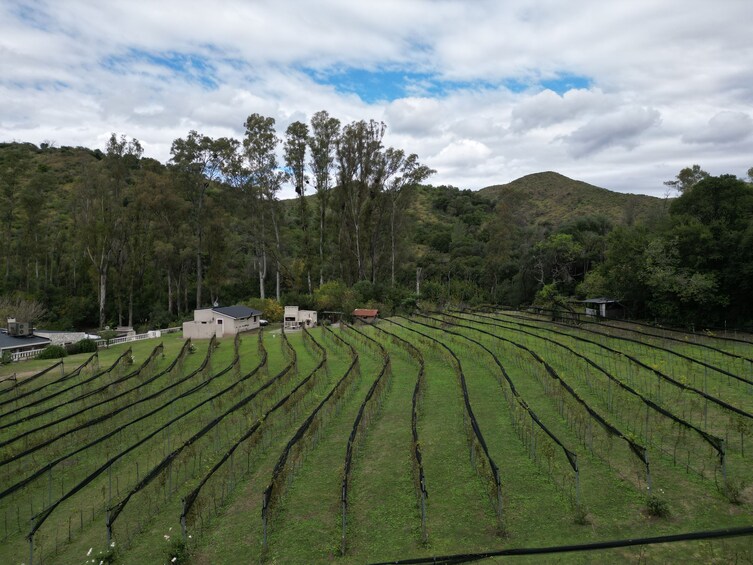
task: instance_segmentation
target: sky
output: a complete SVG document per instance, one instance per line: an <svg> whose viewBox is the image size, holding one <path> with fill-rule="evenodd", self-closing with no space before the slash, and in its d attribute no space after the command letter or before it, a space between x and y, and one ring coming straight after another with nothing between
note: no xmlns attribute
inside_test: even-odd
<svg viewBox="0 0 753 565"><path fill-rule="evenodd" d="M243 137L245 118L254 112L274 118L280 136L292 121L308 121L315 111L326 110L344 123L369 118L386 122L385 144L418 154L420 161L437 171L428 182L475 190L541 171L553 171L615 191L665 196L664 184L684 167L697 164L714 175L729 173L744 178L753 161L753 3L749 0L357 0L290 1L242 0L127 0L0 0L0 140L103 148L112 132L139 139L146 155L167 163L172 142L192 130L214 137ZM295 194L287 186L282 197Z"/></svg>

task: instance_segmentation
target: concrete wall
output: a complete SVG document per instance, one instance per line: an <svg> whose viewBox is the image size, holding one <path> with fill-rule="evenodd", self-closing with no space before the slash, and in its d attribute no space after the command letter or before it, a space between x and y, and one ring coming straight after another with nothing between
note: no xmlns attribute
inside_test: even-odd
<svg viewBox="0 0 753 565"><path fill-rule="evenodd" d="M205 323L194 321L188 321L183 323L183 338L185 339L189 338L194 339L209 339L213 336L216 335L217 329L215 324L211 322ZM223 334L219 334L220 337Z"/></svg>
<svg viewBox="0 0 753 565"><path fill-rule="evenodd" d="M285 306L284 311L284 329L294 329L298 328L298 320L299 306Z"/></svg>
<svg viewBox="0 0 753 565"><path fill-rule="evenodd" d="M231 325L226 326L226 332L228 328L232 328L233 333L239 333L249 331L260 327L259 316L253 316L247 319L230 319Z"/></svg>
<svg viewBox="0 0 753 565"><path fill-rule="evenodd" d="M284 316L284 325L285 329L298 329L302 327L314 327L317 323L317 312L308 310L300 310L298 306L286 306Z"/></svg>
<svg viewBox="0 0 753 565"><path fill-rule="evenodd" d="M194 311L194 321L199 322L210 322L214 321L215 314L211 308L206 308L204 309L199 309Z"/></svg>
<svg viewBox="0 0 753 565"><path fill-rule="evenodd" d="M300 310L298 314L298 319L301 323L307 327L314 327L317 323L317 312L308 310Z"/></svg>

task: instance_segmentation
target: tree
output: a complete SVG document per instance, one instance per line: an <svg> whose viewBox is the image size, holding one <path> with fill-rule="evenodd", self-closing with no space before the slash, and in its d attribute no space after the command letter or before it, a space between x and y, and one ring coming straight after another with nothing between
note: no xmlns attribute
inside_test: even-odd
<svg viewBox="0 0 753 565"><path fill-rule="evenodd" d="M548 284L554 284L556 288L563 289L572 286L577 268L576 264L583 251L583 247L570 234L556 233L536 245L533 256L538 283L543 287Z"/></svg>
<svg viewBox="0 0 753 565"><path fill-rule="evenodd" d="M12 148L4 154L3 159L0 163L0 219L3 225L2 229L5 234L5 242L2 248L5 260L4 277L7 282L11 273L11 265L13 253L14 231L14 226L16 218L16 204L20 194L25 175L31 166L31 157L29 153L24 147L18 146Z"/></svg>
<svg viewBox="0 0 753 565"><path fill-rule="evenodd" d="M375 266L373 262L376 246L370 226L382 211L378 199L380 195L384 173L385 160L382 151L382 140L386 130L385 123L372 120L367 122L363 120L346 125L337 143L339 207L342 213L340 232L341 248L346 255L355 259L355 265L346 264L350 282L367 279L367 257L371 255L371 278L375 278Z"/></svg>
<svg viewBox="0 0 753 565"><path fill-rule="evenodd" d="M47 310L44 305L37 301L25 298L19 294L7 296L0 296L0 320L4 323L9 318L14 318L18 321L32 323L41 319L47 314Z"/></svg>
<svg viewBox="0 0 753 565"><path fill-rule="evenodd" d="M390 204L391 276L391 285L395 285L396 232L399 213L404 207L399 206L405 198L407 191L425 180L432 174L436 172L428 167L419 163L417 154L412 154L406 157L404 151L388 148L385 153L385 169L384 176L387 180L386 191Z"/></svg>
<svg viewBox="0 0 753 565"><path fill-rule="evenodd" d="M171 148L171 161L178 175L186 197L192 206L191 220L194 227L196 271L196 309L200 308L202 304L204 234L206 221L205 210L207 192L213 182L217 182L221 179L224 164L233 156L238 143L228 138L213 139L192 130L185 139L179 138L174 141Z"/></svg>
<svg viewBox="0 0 753 565"><path fill-rule="evenodd" d="M319 111L312 116L311 123L311 135L308 140L308 144L311 155L310 167L313 175L318 204L319 218L319 285L324 284L324 246L326 213L331 187L331 176L335 165L337 140L340 134L340 121L335 118L330 117L326 111Z"/></svg>
<svg viewBox="0 0 753 565"><path fill-rule="evenodd" d="M677 238L669 239L658 237L650 242L644 253L644 267L641 272L641 278L652 291L650 306L654 314L664 319L675 321L689 317L688 314L696 314L695 308L703 308L727 302L727 298L718 292L718 280L712 272L703 273L682 267Z"/></svg>
<svg viewBox="0 0 753 565"><path fill-rule="evenodd" d="M307 125L299 121L290 123L286 131L286 138L284 144L284 153L286 164L290 171L290 176L294 184L296 193L298 195L299 215L298 219L303 235L302 255L307 281L309 294L312 294L311 269L311 257L310 240L308 226L308 212L305 194L305 187L308 182L305 174L306 162L306 153L309 130Z"/></svg>
<svg viewBox="0 0 753 565"><path fill-rule="evenodd" d="M260 285L260 298L265 299L265 281L267 269L267 256L268 248L266 219L271 221L276 244L275 262L276 268L276 299L280 300L281 241L277 215L277 194L285 177L284 173L279 171L275 150L280 141L274 129L275 119L255 113L248 117L245 123L246 130L243 142L244 154L248 169L250 182L259 204L258 217L257 248Z"/></svg>
<svg viewBox="0 0 753 565"><path fill-rule="evenodd" d="M695 164L690 167L683 168L678 174L674 180L666 181L663 184L681 193L684 193L701 181L709 177L709 173L701 169L699 165Z"/></svg>
<svg viewBox="0 0 753 565"><path fill-rule="evenodd" d="M124 205L128 205L125 195L130 177L130 171L137 166L143 151L137 139L127 140L125 136L117 137L113 132L106 146L105 158L102 162L88 166L78 190L78 198L80 205L77 209L79 219L78 223L83 232L84 249L96 273L98 281L99 326L104 328L106 320L106 309L109 271L117 250L126 236L124 229Z"/></svg>

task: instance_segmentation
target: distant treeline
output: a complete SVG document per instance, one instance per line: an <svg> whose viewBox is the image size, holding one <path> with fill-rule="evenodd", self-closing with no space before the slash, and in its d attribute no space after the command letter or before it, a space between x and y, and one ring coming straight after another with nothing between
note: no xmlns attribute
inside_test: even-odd
<svg viewBox="0 0 753 565"><path fill-rule="evenodd" d="M509 304L558 303L572 297L605 296L621 299L632 316L700 326L749 324L753 318L753 185L731 176L711 177L698 168L684 170L671 184L681 196L656 203L654 210L638 218L626 212L624 221L592 207L565 223L537 223L516 211L515 198L423 184L432 172L413 154L384 146L385 124L371 120L342 124L322 110L307 123L293 122L280 137L273 119L255 114L246 119L244 139L212 138L193 131L173 142L170 161L165 164L143 156L140 141L113 134L103 150L14 143L0 144L0 296L18 296L39 302L48 311L42 325L59 329L113 326L162 327L190 317L194 307L245 302L279 315L279 302L346 312L357 306L373 306L388 312L413 309L417 301ZM293 200L279 201L279 190L288 182L299 195ZM556 206L555 201L539 203L539 207Z"/></svg>

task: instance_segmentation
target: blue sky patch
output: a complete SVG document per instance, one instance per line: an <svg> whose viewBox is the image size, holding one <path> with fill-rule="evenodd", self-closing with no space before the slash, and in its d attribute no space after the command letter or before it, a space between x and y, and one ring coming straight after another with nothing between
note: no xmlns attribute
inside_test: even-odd
<svg viewBox="0 0 753 565"><path fill-rule="evenodd" d="M352 68L321 71L306 68L300 69L318 84L332 86L340 94L355 94L366 103L387 102L410 96L442 97L459 90L483 89L497 88L496 84L489 81L460 81L444 80L432 73L397 70L371 70Z"/></svg>
<svg viewBox="0 0 753 565"><path fill-rule="evenodd" d="M553 91L561 95L570 90L575 89L587 89L592 86L592 82L588 77L566 73L558 75L557 79L551 79L540 81L541 86L545 88Z"/></svg>
<svg viewBox="0 0 753 565"><path fill-rule="evenodd" d="M215 67L203 57L196 54L173 51L158 52L154 53L138 49L129 49L126 54L106 57L102 62L102 66L109 70L120 72L124 70L128 72L129 68L133 67L139 63L145 63L168 71L172 74L191 82L200 84L207 89L212 90L218 88L218 82L215 77Z"/></svg>
<svg viewBox="0 0 753 565"><path fill-rule="evenodd" d="M457 91L476 90L492 90L504 88L516 93L532 90L549 89L560 95L574 88L588 88L592 82L586 77L565 73L558 75L555 79L539 80L527 80L513 78L496 81L486 80L475 80L463 81L445 80L433 73L386 69L371 70L349 67L342 69L331 69L320 71L307 68L300 69L318 84L332 86L339 94L354 94L367 103L387 102L410 96L441 98Z"/></svg>
<svg viewBox="0 0 753 565"><path fill-rule="evenodd" d="M29 27L35 29L43 31L50 31L54 26L54 22L50 16L36 6L24 3L13 5L12 12L19 20Z"/></svg>

